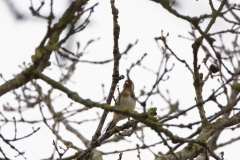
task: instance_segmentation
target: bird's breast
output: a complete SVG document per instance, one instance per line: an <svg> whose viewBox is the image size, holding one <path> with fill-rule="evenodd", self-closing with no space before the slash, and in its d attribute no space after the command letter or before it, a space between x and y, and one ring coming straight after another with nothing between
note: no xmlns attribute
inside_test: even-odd
<svg viewBox="0 0 240 160"><path fill-rule="evenodd" d="M128 107L134 110L135 109L136 101L130 96L124 97L123 95L120 100L120 105ZM128 94L130 95L130 93Z"/></svg>

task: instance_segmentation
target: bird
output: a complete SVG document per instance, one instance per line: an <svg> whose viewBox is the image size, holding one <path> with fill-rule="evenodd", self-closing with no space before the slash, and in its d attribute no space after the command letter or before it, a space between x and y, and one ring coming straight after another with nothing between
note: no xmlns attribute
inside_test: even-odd
<svg viewBox="0 0 240 160"><path fill-rule="evenodd" d="M136 104L136 100L134 90L134 84L131 79L127 79L124 84L123 87L123 89L118 96L118 97L115 102L115 105L119 106L118 105L127 107L133 110L135 109ZM118 122L124 119L128 118L129 117L121 114L113 113L113 117L111 122L109 123L107 128L106 131L108 131L115 127Z"/></svg>

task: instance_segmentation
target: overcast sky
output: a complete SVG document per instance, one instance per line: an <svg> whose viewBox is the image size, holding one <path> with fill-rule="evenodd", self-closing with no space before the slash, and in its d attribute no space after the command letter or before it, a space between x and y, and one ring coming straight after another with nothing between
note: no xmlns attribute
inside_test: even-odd
<svg viewBox="0 0 240 160"><path fill-rule="evenodd" d="M116 0L116 6L119 10L119 23L121 28L119 44L120 52L124 51L129 43L133 43L138 39L138 44L131 50L127 56L123 56L120 63L120 74L126 75L126 69L130 67L132 62L136 62L144 53L148 54L142 64L152 70L157 71L161 56L161 52L158 49L154 37L161 36L161 30L163 30L164 34L169 33L168 44L181 59L185 59L191 66L192 62L192 50L191 46L192 42L178 37L180 35L189 36L190 24L172 15L158 4L147 0ZM0 69L0 73L8 80L21 71L20 65L24 62L31 63L31 57L44 36L47 28L47 22L41 19L31 16L29 9L30 5L30 1L21 1L13 0L14 4L18 11L24 15L25 20L18 21L11 12L4 1L0 1L1 18L0 40L1 48ZM84 46L88 40L101 38L87 49L87 54L82 57L82 60L100 61L112 58L112 48L113 44L112 27L112 17L110 3L107 1L100 1L92 16L90 25L82 32L73 37L68 44L72 46L72 50L76 50L76 42L79 41ZM93 66L88 64L79 64L77 72L71 79L76 82L67 84L70 90L77 91L83 98L89 98L97 102L102 99L101 83L105 83L106 93L111 85L112 62L103 66L97 65ZM168 81L161 82L160 86L164 93L169 90L172 102L179 100L180 104L180 109L185 109L195 104L194 93L191 75L184 65L178 62L172 57L169 62L169 69L174 63L175 66ZM53 150L52 140L55 139L43 124L34 124L35 129L40 126L41 130L36 134L29 138L15 143L18 148L26 152L25 156L31 160L43 158L42 155L50 155ZM182 2L176 6L180 13L186 15L197 16L204 13L210 13L210 8L207 1L202 1L185 0L175 2ZM134 69L131 73L131 77L135 84L136 91L136 95L139 95L141 89L145 86L148 91L152 86L155 80L155 75L139 67ZM68 0L62 0L60 1L54 0L54 12L56 17L59 18L65 10L68 5ZM233 149L239 148L240 142L231 144L231 147L223 148L227 159L234 160ZM219 85L210 80L205 86L203 93L206 99L211 93L211 89ZM189 119L186 123L198 121L199 117L196 109L186 118L181 120L184 122ZM7 125L0 131L8 138L12 138L13 134L13 126ZM0 105L10 102L10 104L17 105L17 103L11 100L12 96L8 93L0 98ZM18 132L19 136L24 135L31 132L31 126L20 125ZM118 146L112 144L101 147L100 149L111 151L123 148L125 146ZM47 70L43 72L54 79L59 75L59 71L53 72L55 66L51 66L51 70ZM87 134L85 136L90 139L96 128L96 123L92 123ZM0 146L15 159L23 159L21 158L14 158L16 152L9 148L3 145ZM124 157L129 157L133 160L137 159L136 152L124 153ZM152 105L161 109L167 107L167 104L159 102L155 104L152 98L153 103ZM25 114L31 119L40 118L39 115L31 114L35 111L29 111ZM49 10L48 4L50 0L47 0L42 12L47 15ZM147 151L143 151L142 158L149 159L149 154L152 160L153 156ZM233 135L232 131L225 131L221 137L224 142L224 136ZM218 27L212 28L215 30L225 27L221 25L221 21L216 21ZM207 108L208 115L215 113L214 108ZM111 155L108 159L117 159L118 155ZM88 6L95 4L97 0L91 0ZM186 129L181 133L177 133L181 136L186 135ZM167 151L167 148L160 148L161 152ZM36 8L41 1L34 2ZM8 117L19 116L12 113ZM141 111L140 105L137 105L137 110ZM156 139L149 139L149 144L155 140ZM128 146L134 147L136 143L134 143ZM204 58L204 53L198 59ZM234 134L240 134L237 129ZM74 153L69 150L68 155ZM60 101L56 104L65 104ZM62 97L67 99L67 95ZM111 116L107 116L109 121ZM87 127L82 124L82 128ZM54 61L54 55L51 60ZM72 138L78 142L79 140ZM203 69L202 72L207 71ZM218 153L223 149L221 148ZM123 82L120 85L121 88ZM4 142L0 141L0 144Z"/></svg>

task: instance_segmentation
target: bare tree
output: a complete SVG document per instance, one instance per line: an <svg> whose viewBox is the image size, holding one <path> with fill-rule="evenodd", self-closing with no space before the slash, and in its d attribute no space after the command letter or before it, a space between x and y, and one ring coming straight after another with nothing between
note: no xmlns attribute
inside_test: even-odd
<svg viewBox="0 0 240 160"><path fill-rule="evenodd" d="M25 158L25 151L15 145L15 141L23 141L34 135L42 129L40 127L32 129L30 133L22 137L18 137L18 131L23 129L18 124L35 125L41 123L56 137L52 142L53 151L51 155L41 154L48 159L75 159L79 160L96 159L103 159L103 155L118 154L115 159L133 159L124 157L125 152L136 151L138 160L141 160L142 150L147 149L158 160L174 160L201 159L212 159L223 160L228 158L224 156L224 149L220 154L215 151L221 147L231 147L231 143L238 141L240 137L230 137L225 143L217 143L222 132L229 129L234 132L239 128L240 114L237 105L240 99L238 95L240 89L238 79L240 74L239 49L239 42L238 38L240 21L239 16L240 4L232 4L226 0L218 1L208 0L212 13L194 17L182 14L175 8L173 1L161 0L152 0L161 6L171 14L185 22L189 22L192 29L188 35L179 35L183 40L187 39L192 42L192 51L193 63L191 64L180 56L168 43L169 34L162 30L161 35L156 35L155 40L161 54L161 59L156 73L141 63L148 54L143 53L141 57L135 60L127 70L125 76L118 72L122 56L127 56L131 49L137 45L137 41L128 45L122 53L119 49L119 42L120 26L118 22L118 11L114 0L110 0L113 20L113 47L112 58L102 61L82 60L86 53L86 49L93 43L97 43L95 39L90 39L84 48L79 42L75 42L77 51L73 52L71 46L66 45L70 38L79 32L83 32L90 22L90 17L99 3L87 7L87 0L76 0L72 1L57 22L53 10L54 1L51 0L49 15L44 15L39 12L46 4L42 3L36 8L32 3L30 9L32 15L45 20L48 25L46 33L37 47L33 56L31 65L24 63L21 67L22 71L10 79L5 79L3 73L1 77L3 82L0 87L0 97L11 91L18 106L14 107L11 103L3 103L3 109L0 113L1 119L1 130L5 130L4 125L12 125L14 137L10 139L0 131L0 138L4 144L17 152L16 156ZM103 99L97 102L91 99L84 99L82 91L72 90L66 85L72 81L75 71L82 62L92 65L101 65L112 64L113 72L107 77L112 80L110 88L105 88L106 84L102 84ZM173 102L168 93L161 90L159 84L168 80L175 66L168 61L173 58L180 64L184 65L192 76L193 84L188 84L195 89L195 103L186 109L177 101ZM119 93L118 82L125 78L130 79L133 68L138 68L152 72L156 75L155 83L141 89L135 88L141 93L135 97L142 108L137 112L124 106L111 106L111 102L115 100L115 96ZM109 111L130 117L129 121L106 132L102 129ZM123 150L102 152L101 147L111 142L116 143L126 141L126 137L137 139L141 144L133 148L127 147ZM198 110L199 121L190 121L184 124L173 122L173 120L189 115L192 110ZM86 138L86 130L79 130L76 126L93 122L98 124L91 139ZM160 106L152 107L150 100L156 96L168 106L164 115L159 113ZM76 136L84 146L79 146L79 142L69 141L59 129L60 125L64 126L68 132ZM203 95L204 85L211 80L219 86L213 89L211 95ZM24 112L33 109L37 109L41 119L30 120ZM225 23L226 29L215 31L211 31L217 19L221 19ZM56 78L43 72L54 66L60 71L60 77ZM150 131L157 134L156 141L150 145L147 141ZM179 131L185 128L189 129L184 138L173 132L173 128ZM0 159L10 159L4 147L0 147ZM66 100L68 105L59 107L54 101ZM23 18L15 6L11 7L19 20ZM209 116L206 109L209 105L215 109L215 113ZM233 40L230 44L223 42L226 35ZM95 114L89 118L76 118L87 114ZM167 146L168 152L161 151L161 146ZM8 117L12 113L17 116L12 119ZM12 1L6 1L8 5L13 6ZM76 153L66 154L72 149ZM50 58L53 53L56 60ZM161 104L156 99L155 104ZM109 90L105 96L105 89ZM226 102L221 100L226 98ZM99 110L104 112L99 114ZM62 144L58 148L58 143ZM205 58L200 59L201 55ZM95 108L99 109L97 113Z"/></svg>

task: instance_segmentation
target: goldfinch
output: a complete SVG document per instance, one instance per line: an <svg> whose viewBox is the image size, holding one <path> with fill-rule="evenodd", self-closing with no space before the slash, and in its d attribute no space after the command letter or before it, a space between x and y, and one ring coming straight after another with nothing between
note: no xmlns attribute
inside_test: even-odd
<svg viewBox="0 0 240 160"><path fill-rule="evenodd" d="M119 95L116 101L115 105L119 105L127 107L134 110L136 105L136 100L134 90L134 83L130 80L126 80L123 86L123 89ZM109 124L106 130L106 131L110 130L114 127L115 127L118 122L124 119L128 118L129 117L121 114L113 113L113 117L111 122Z"/></svg>

